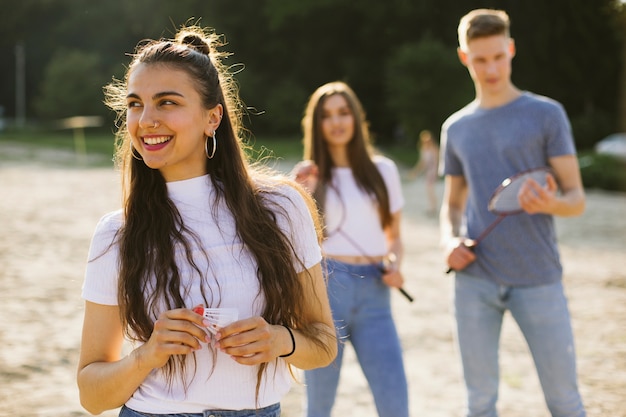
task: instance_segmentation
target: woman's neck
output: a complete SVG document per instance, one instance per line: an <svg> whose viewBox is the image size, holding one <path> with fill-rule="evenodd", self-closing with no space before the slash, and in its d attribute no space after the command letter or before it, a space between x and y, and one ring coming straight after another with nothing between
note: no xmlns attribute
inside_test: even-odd
<svg viewBox="0 0 626 417"><path fill-rule="evenodd" d="M333 148L329 148L330 155L332 160L335 167L350 167L350 164L348 156L346 147L335 147Z"/></svg>

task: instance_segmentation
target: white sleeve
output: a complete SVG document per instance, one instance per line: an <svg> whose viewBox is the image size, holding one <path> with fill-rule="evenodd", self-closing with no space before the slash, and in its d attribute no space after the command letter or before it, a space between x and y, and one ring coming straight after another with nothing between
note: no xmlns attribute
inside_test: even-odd
<svg viewBox="0 0 626 417"><path fill-rule="evenodd" d="M91 241L82 290L82 296L85 300L104 305L118 305L117 293L118 271L118 246L115 241L117 233L121 226L121 210L108 214L102 217L98 223Z"/></svg>
<svg viewBox="0 0 626 417"><path fill-rule="evenodd" d="M396 213L402 209L405 203L403 195L399 172L395 163L391 159L378 155L374 160L378 169L382 176L388 191L390 211L392 214Z"/></svg>
<svg viewBox="0 0 626 417"><path fill-rule="evenodd" d="M321 249L318 240L312 216L304 199L297 190L290 186L282 186L274 202L277 206L283 209L276 212L277 223L279 227L289 239L295 250L296 254L304 264L306 269L310 268L320 262L322 258ZM296 271L301 272L301 265L294 259Z"/></svg>

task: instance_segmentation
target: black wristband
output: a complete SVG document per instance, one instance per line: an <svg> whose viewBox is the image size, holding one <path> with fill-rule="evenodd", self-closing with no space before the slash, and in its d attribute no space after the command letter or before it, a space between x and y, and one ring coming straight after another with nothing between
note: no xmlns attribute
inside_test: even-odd
<svg viewBox="0 0 626 417"><path fill-rule="evenodd" d="M286 328L290 335L292 342L292 349L290 353L278 356L282 358L291 356L295 351L296 347L295 339L293 333L291 329L285 325L281 325Z"/></svg>

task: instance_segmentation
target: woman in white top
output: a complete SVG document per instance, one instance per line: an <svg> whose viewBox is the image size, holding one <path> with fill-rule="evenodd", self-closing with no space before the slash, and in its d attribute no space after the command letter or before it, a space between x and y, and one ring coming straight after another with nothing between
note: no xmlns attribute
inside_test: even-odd
<svg viewBox="0 0 626 417"><path fill-rule="evenodd" d="M309 417L330 417L339 381L344 342L351 341L373 394L379 417L408 417L408 393L401 348L392 315L390 301L390 287L401 288L404 280L399 268L403 253L400 231L401 211L404 203L397 166L389 159L373 153L366 118L360 102L351 88L343 82L333 82L319 87L310 98L302 122L304 137L304 160L296 165L292 172L298 182L313 194L324 219L325 237L322 247L329 276L328 291L333 315L340 339L338 355L334 363L326 367L306 372L307 398L306 412Z"/></svg>
<svg viewBox="0 0 626 417"><path fill-rule="evenodd" d="M117 159L123 178L123 209L102 217L93 236L83 290L86 303L78 375L81 404L94 415L121 406L120 416L167 415L203 416L214 412L232 417L279 417L281 398L291 386L290 366L307 369L328 365L336 355L336 339L322 272L317 223L312 200L294 183L254 168L247 161L240 142L241 116L232 79L220 62L219 39L213 32L196 27L183 28L174 39L143 42L138 47L124 80L107 85L107 103L119 114ZM194 311L194 307L212 308L220 314L233 311L236 316L207 331L212 322ZM124 336L133 343L133 350L125 357L121 353Z"/></svg>

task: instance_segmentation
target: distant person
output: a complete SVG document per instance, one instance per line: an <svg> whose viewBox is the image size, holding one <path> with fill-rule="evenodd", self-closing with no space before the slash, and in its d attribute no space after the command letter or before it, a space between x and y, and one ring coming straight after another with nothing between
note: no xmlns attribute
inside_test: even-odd
<svg viewBox="0 0 626 417"><path fill-rule="evenodd" d="M498 353L501 328L505 312L509 311L519 326L530 348L548 408L553 417L585 417L585 410L578 390L574 341L563 284L553 216L578 216L584 211L585 197L569 122L563 107L554 100L519 90L511 81L511 64L516 51L509 33L509 17L504 11L480 9L470 12L461 19L458 28L460 62L467 68L475 86L475 100L445 120L442 130L443 173L445 177L445 189L440 217L442 238L447 265L455 271L455 309L458 341L467 391L467 417L497 417L496 405L499 383ZM545 187L530 179L524 184L517 197L525 213L505 218L476 248L470 237L477 237L496 217L487 210L489 198L502 180L517 173L538 167L551 167L553 174L547 174Z"/></svg>
<svg viewBox="0 0 626 417"><path fill-rule="evenodd" d="M428 209L427 213L431 215L435 215L438 207L438 201L436 191L436 185L438 178L439 147L432 137L432 133L428 130L424 130L420 132L418 146L418 162L407 175L408 179L413 180L418 176L424 174L425 178L426 192L428 200Z"/></svg>
<svg viewBox="0 0 626 417"><path fill-rule="evenodd" d="M309 99L302 122L304 138L304 160L296 165L292 171L297 181L312 193L323 216L325 228L323 251L329 276L328 290L333 317L339 333L339 348L336 360L328 366L305 372L307 401L306 412L307 417L330 417L335 400L339 381L345 342L351 342L374 398L379 417L408 417L408 393L401 346L392 315L390 288L401 288L405 278L400 271L403 254L403 245L400 232L401 212L404 202L399 174L394 162L383 156L374 154L364 110L354 91L344 82L332 82L319 87Z"/></svg>
<svg viewBox="0 0 626 417"><path fill-rule="evenodd" d="M124 79L107 87L107 102L119 114L117 155L123 176L123 209L103 216L93 235L83 290L86 302L78 374L81 404L94 415L121 406L121 417L154 416L183 416L279 417L281 399L291 384L290 366L307 369L328 365L335 358L337 342L323 277L314 202L297 184L253 169L244 156L240 139L241 117L231 77L220 62L219 37L209 31L193 26L179 30L175 38L140 43ZM237 320L220 324L214 334L207 331L212 322L193 311L195 307L236 309ZM121 355L124 336L134 344L128 356Z"/></svg>

